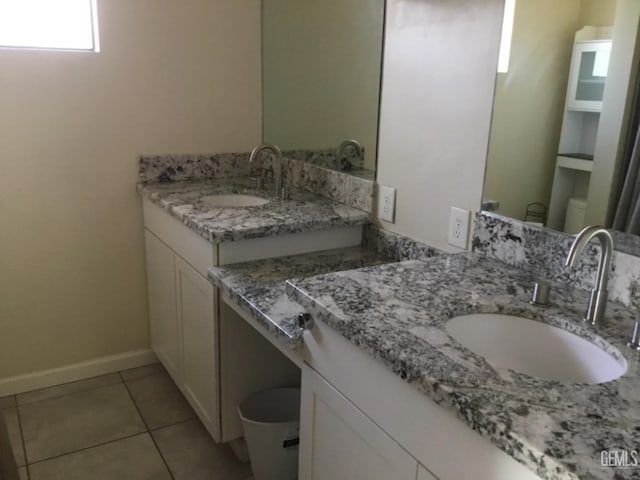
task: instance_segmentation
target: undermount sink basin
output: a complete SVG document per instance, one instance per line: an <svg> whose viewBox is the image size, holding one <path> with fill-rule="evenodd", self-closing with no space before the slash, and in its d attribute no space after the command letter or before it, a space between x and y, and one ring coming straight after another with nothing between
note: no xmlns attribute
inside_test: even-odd
<svg viewBox="0 0 640 480"><path fill-rule="evenodd" d="M260 197L251 195L239 194L219 194L215 195L211 195L200 198L206 205L214 208L229 207L247 207L264 205L264 204L269 203L270 200Z"/></svg>
<svg viewBox="0 0 640 480"><path fill-rule="evenodd" d="M509 369L544 379L565 382L601 383L613 380L623 375L627 368L626 362L623 358L617 359L602 349L574 334L560 328L537 321L510 315L490 314L472 314L453 318L445 324L445 331L463 345L473 352L484 357L494 367Z"/></svg>

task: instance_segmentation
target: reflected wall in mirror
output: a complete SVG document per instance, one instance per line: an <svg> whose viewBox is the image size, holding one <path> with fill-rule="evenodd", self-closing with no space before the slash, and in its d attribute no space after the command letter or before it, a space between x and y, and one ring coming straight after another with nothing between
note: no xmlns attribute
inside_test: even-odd
<svg viewBox="0 0 640 480"><path fill-rule="evenodd" d="M263 141L278 145L283 151L304 150L290 155L326 166L358 174L360 169L375 171L383 34L384 0L263 0ZM339 144L348 139L356 140L364 149L364 159L358 159L352 146L345 147L343 158L335 158Z"/></svg>
<svg viewBox="0 0 640 480"><path fill-rule="evenodd" d="M497 75L495 102L483 197L483 208L516 219L541 223L556 230L574 233L584 225L595 224L610 226L619 190L619 180L629 142L627 126L631 117L636 80L638 22L640 18L640 3L635 0L516 0L509 71Z"/></svg>

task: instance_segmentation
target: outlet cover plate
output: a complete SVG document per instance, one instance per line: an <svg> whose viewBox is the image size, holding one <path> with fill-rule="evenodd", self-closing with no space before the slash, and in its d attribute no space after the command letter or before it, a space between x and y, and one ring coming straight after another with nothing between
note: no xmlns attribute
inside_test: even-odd
<svg viewBox="0 0 640 480"><path fill-rule="evenodd" d="M451 207L449 223L448 242L452 245L463 249L467 249L468 243L470 219L470 211L455 207Z"/></svg>
<svg viewBox="0 0 640 480"><path fill-rule="evenodd" d="M385 221L392 223L394 222L395 212L395 204L396 190L390 186L379 185L378 194L378 218Z"/></svg>

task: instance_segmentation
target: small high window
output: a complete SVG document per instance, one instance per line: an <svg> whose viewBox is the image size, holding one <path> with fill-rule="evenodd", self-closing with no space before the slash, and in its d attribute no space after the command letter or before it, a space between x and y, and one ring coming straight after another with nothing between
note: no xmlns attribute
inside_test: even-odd
<svg viewBox="0 0 640 480"><path fill-rule="evenodd" d="M96 11L96 0L0 0L0 47L23 48L99 51L98 34Z"/></svg>

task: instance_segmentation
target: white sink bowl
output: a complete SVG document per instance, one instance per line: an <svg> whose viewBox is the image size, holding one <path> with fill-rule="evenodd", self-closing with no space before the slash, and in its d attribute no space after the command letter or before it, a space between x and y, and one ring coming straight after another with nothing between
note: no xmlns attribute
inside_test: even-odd
<svg viewBox="0 0 640 480"><path fill-rule="evenodd" d="M484 357L494 367L509 369L544 379L565 382L602 383L616 379L625 373L627 366L625 359L617 359L597 346L565 330L537 321L509 315L491 314L472 314L453 318L445 324L445 331L463 345L473 352Z"/></svg>
<svg viewBox="0 0 640 480"><path fill-rule="evenodd" d="M269 203L270 200L262 198L257 196L240 194L219 194L202 197L201 201L212 208L233 207L247 207L264 205L264 204Z"/></svg>

